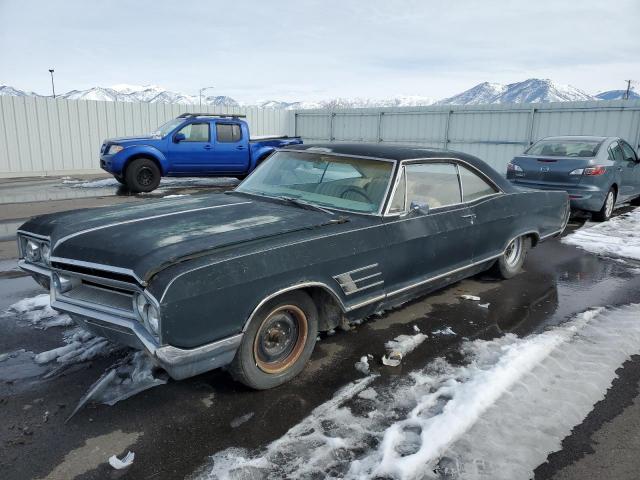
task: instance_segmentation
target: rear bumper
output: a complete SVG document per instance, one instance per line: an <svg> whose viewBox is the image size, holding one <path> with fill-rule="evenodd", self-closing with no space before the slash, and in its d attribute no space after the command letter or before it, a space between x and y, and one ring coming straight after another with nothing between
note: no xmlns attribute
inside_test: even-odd
<svg viewBox="0 0 640 480"><path fill-rule="evenodd" d="M45 268L27 263L21 259L18 267L29 273L42 285L46 283L50 284L51 305L54 309L69 314L76 324L115 343L146 351L148 355L174 379L181 380L229 364L233 359L242 339L242 333L191 349L184 349L170 345L160 345L155 337L153 337L140 321L118 314L115 310L111 312L91 308L92 305L66 301L64 297L56 296L55 288L51 282L52 272Z"/></svg>
<svg viewBox="0 0 640 480"><path fill-rule="evenodd" d="M567 184L554 184L531 182L524 182L517 179L509 179L513 184L521 187L539 190L556 191L565 191L569 194L571 210L599 211L602 207L608 191L604 191L599 187L591 185Z"/></svg>

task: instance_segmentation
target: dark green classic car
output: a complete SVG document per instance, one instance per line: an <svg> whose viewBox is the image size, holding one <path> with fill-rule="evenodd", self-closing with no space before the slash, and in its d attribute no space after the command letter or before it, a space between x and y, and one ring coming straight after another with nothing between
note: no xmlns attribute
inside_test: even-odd
<svg viewBox="0 0 640 480"><path fill-rule="evenodd" d="M318 331L327 331L490 268L506 279L520 271L528 249L545 239L560 234L568 221L569 203L566 192L522 190L512 185L485 163L471 155L431 149L360 144L299 145L276 152L232 192L200 195L119 206L45 215L29 220L19 229L20 266L50 290L52 307L70 314L78 324L114 341L147 351L173 378L180 379L226 365L236 379L259 390L276 386L299 374L313 351Z"/></svg>

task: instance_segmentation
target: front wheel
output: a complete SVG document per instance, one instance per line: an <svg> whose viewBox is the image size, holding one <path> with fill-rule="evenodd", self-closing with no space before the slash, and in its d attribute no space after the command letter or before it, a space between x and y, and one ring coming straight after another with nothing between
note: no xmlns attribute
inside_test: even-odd
<svg viewBox="0 0 640 480"><path fill-rule="evenodd" d="M131 192L137 193L142 192L150 192L158 187L161 179L161 172L155 162L147 158L139 158L132 161L127 167L125 175L125 183Z"/></svg>
<svg viewBox="0 0 640 480"><path fill-rule="evenodd" d="M614 209L616 198L616 190L612 187L608 192L602 207L598 212L594 212L592 215L593 220L600 222L606 221L610 219L612 215Z"/></svg>
<svg viewBox="0 0 640 480"><path fill-rule="evenodd" d="M229 369L234 379L252 388L260 390L273 388L289 381L301 372L311 355L317 338L317 309L311 298L301 290L284 294L266 303L254 316L243 336L241 344Z"/></svg>
<svg viewBox="0 0 640 480"><path fill-rule="evenodd" d="M503 254L496 262L493 268L495 274L504 279L510 279L521 271L527 254L530 247L530 240L528 237L520 236L509 243Z"/></svg>
<svg viewBox="0 0 640 480"><path fill-rule="evenodd" d="M126 181L125 181L124 177L117 175L113 175L114 179L119 183L123 185L126 185Z"/></svg>

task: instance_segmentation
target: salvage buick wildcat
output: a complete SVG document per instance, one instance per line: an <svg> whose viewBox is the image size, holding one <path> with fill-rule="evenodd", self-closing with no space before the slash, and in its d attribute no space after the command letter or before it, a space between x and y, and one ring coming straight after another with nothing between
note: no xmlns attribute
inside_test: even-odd
<svg viewBox="0 0 640 480"><path fill-rule="evenodd" d="M19 230L20 266L50 291L52 307L70 315L78 324L112 340L145 351L174 378L181 379L225 365L240 382L259 390L277 386L298 375L312 354L318 331L326 331L491 268L504 279L520 271L528 249L545 239L560 234L568 221L569 203L566 192L519 189L479 159L466 154L429 149L358 144L294 145L275 153L233 191L47 215L28 220Z"/></svg>

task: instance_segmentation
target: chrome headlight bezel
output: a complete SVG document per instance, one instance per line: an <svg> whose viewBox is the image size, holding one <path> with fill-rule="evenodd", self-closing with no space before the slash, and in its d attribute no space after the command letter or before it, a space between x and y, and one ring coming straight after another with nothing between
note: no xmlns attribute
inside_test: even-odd
<svg viewBox="0 0 640 480"><path fill-rule="evenodd" d="M134 310L138 319L154 337L159 338L160 336L160 330L161 318L159 306L155 304L155 302L143 293L136 293L133 298Z"/></svg>

